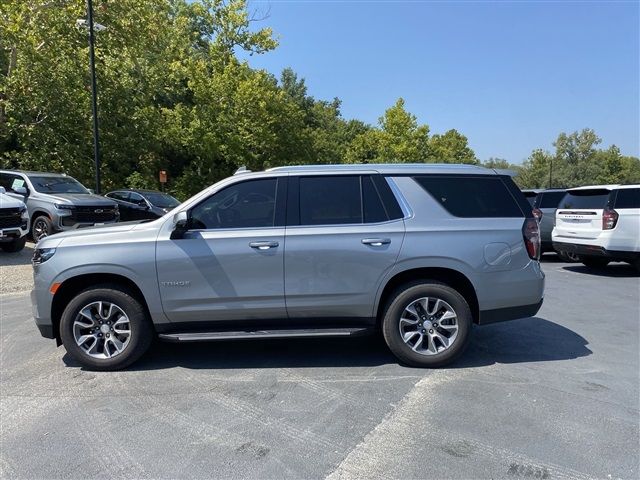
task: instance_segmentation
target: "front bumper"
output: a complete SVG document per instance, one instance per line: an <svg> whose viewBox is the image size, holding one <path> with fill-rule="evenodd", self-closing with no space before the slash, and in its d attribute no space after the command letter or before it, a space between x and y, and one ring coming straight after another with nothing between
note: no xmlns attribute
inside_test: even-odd
<svg viewBox="0 0 640 480"><path fill-rule="evenodd" d="M20 227L15 227L0 229L0 243L11 242L21 238L25 236L28 231L28 229L25 225L24 228Z"/></svg>
<svg viewBox="0 0 640 480"><path fill-rule="evenodd" d="M554 241L553 246L554 250L572 253L577 255L592 256L621 260L632 261L640 258L640 252L622 251L617 251L609 250L601 246L559 242Z"/></svg>

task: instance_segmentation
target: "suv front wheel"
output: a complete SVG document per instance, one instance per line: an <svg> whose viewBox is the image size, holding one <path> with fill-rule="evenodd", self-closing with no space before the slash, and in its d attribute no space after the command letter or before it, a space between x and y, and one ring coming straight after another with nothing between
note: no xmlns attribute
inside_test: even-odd
<svg viewBox="0 0 640 480"><path fill-rule="evenodd" d="M90 288L81 292L66 307L62 315L60 326L60 332L63 344L68 353L82 366L92 370L115 370L125 368L143 355L150 346L154 332L145 309L141 303L124 289L116 285L105 285Z"/></svg>
<svg viewBox="0 0 640 480"><path fill-rule="evenodd" d="M399 289L391 299L383 319L383 332L386 343L394 354L403 362L409 365L419 367L439 367L451 363L464 351L470 338L472 322L472 314L464 297L454 289L444 284L435 282L409 284Z"/></svg>
<svg viewBox="0 0 640 480"><path fill-rule="evenodd" d="M34 219L32 226L32 238L36 243L53 233L53 226L51 220L47 216L41 215Z"/></svg>

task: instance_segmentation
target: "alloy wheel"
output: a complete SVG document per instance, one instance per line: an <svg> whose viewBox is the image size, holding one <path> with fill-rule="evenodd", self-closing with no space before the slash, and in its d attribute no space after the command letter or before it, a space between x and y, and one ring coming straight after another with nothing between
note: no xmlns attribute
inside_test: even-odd
<svg viewBox="0 0 640 480"><path fill-rule="evenodd" d="M48 236L48 228L46 222L40 219L35 221L33 228L33 234L35 242L39 241Z"/></svg>
<svg viewBox="0 0 640 480"><path fill-rule="evenodd" d="M131 336L131 327L129 318L121 308L113 303L105 301L95 301L80 309L73 323L73 334L77 345L88 355L95 358L104 359L112 358L122 353L128 346Z"/></svg>
<svg viewBox="0 0 640 480"><path fill-rule="evenodd" d="M452 346L458 336L458 315L448 302L436 297L423 297L413 301L404 309L399 322L400 335L405 344L415 352L424 355L433 355L443 352Z"/></svg>

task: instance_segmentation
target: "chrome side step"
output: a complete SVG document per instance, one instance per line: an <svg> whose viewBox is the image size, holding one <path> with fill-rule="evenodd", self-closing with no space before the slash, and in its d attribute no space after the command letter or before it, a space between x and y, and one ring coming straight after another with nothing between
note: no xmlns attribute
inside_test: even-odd
<svg viewBox="0 0 640 480"><path fill-rule="evenodd" d="M315 329L285 329L263 330L230 331L168 333L159 334L159 338L163 340L175 342L212 341L219 340L259 339L272 338L301 338L324 337L341 337L363 335L371 332L372 328L359 327L357 328L337 328Z"/></svg>

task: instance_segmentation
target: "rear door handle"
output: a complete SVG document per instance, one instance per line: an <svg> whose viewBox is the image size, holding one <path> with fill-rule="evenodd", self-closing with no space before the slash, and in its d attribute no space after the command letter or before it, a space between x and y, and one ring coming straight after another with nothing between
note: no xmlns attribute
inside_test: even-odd
<svg viewBox="0 0 640 480"><path fill-rule="evenodd" d="M260 250L266 250L272 248L278 247L279 246L279 242L275 241L256 241L248 243L250 244L248 245L252 248Z"/></svg>
<svg viewBox="0 0 640 480"><path fill-rule="evenodd" d="M365 238L361 240L362 244L374 246L379 246L386 245L391 243L391 239L387 238Z"/></svg>

